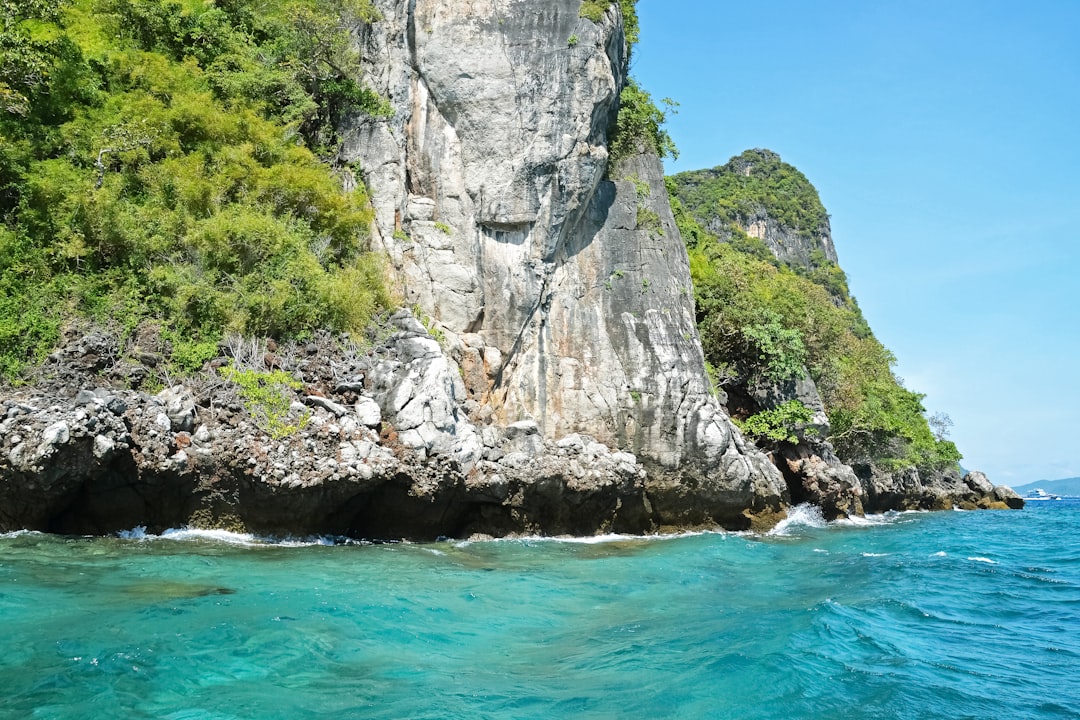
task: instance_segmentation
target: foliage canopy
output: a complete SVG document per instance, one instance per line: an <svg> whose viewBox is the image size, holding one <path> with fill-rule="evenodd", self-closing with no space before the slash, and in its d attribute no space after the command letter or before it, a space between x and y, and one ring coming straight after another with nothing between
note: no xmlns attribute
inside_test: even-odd
<svg viewBox="0 0 1080 720"><path fill-rule="evenodd" d="M684 207L700 223L707 225L715 217L722 223L718 227L733 224L745 226L747 220L763 210L779 224L811 240L818 236L827 225L828 216L816 190L803 174L770 150L752 149L744 152L718 168L681 173L672 177Z"/></svg>
<svg viewBox="0 0 1080 720"><path fill-rule="evenodd" d="M0 0L0 48L23 48L18 55L3 54L0 104L0 374L10 379L52 347L64 317L80 314L117 320L127 331L146 318L192 343L212 342L228 330L279 336L300 336L318 327L357 329L389 302L379 261L364 250L371 213L363 187L349 193L319 155L332 148L334 119L347 110L385 115L388 103L353 80L359 60L348 37L349 22L372 22L379 18L370 0L76 0L65 6L51 0Z"/></svg>

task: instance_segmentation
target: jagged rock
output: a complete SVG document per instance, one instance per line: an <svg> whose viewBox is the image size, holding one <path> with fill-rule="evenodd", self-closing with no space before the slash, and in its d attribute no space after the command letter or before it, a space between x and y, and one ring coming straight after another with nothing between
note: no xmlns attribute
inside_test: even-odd
<svg viewBox="0 0 1080 720"><path fill-rule="evenodd" d="M106 400L105 404L109 411L118 416L123 416L126 412L128 408L127 404L123 399L113 396L115 397L110 397Z"/></svg>
<svg viewBox="0 0 1080 720"><path fill-rule="evenodd" d="M992 491L992 498L998 502L1003 503L1010 509L1022 509L1025 505L1023 498L1010 487L998 485L994 487Z"/></svg>
<svg viewBox="0 0 1080 720"><path fill-rule="evenodd" d="M994 486L987 478L983 472L973 471L966 474L962 479L963 483L974 492L983 495L991 494L994 490Z"/></svg>
<svg viewBox="0 0 1080 720"><path fill-rule="evenodd" d="M793 448L788 447L780 452L793 503L807 502L821 507L823 516L830 520L840 517L860 516L864 514L863 498L864 492L862 482L850 467L840 462L833 456L824 458L816 454L804 444Z"/></svg>
<svg viewBox="0 0 1080 720"><path fill-rule="evenodd" d="M358 422L368 427L373 428L377 427L381 424L382 418L381 410L378 403L370 397L361 397L356 403L354 408Z"/></svg>
<svg viewBox="0 0 1080 720"><path fill-rule="evenodd" d="M323 409L335 416L339 418L343 417L349 413L348 408L325 397L309 395L305 397L304 401L307 405Z"/></svg>
<svg viewBox="0 0 1080 720"><path fill-rule="evenodd" d="M114 440L105 435L96 435L94 439L93 452L94 456L100 460L105 460L112 454L116 447L116 444Z"/></svg>
<svg viewBox="0 0 1080 720"><path fill-rule="evenodd" d="M178 432L190 432L195 428L196 408L195 398L187 388L181 385L177 385L159 392L156 397L164 407L164 412L173 431Z"/></svg>
<svg viewBox="0 0 1080 720"><path fill-rule="evenodd" d="M78 392L73 402L77 406L87 405L94 402L97 398L94 391L83 389Z"/></svg>
<svg viewBox="0 0 1080 720"><path fill-rule="evenodd" d="M42 433L41 443L39 447L47 449L67 443L70 438L70 429L68 423L64 421L58 421L48 426Z"/></svg>
<svg viewBox="0 0 1080 720"><path fill-rule="evenodd" d="M343 382L337 384L334 389L334 393L339 395L348 392L359 394L363 392L365 388L362 377L351 381Z"/></svg>

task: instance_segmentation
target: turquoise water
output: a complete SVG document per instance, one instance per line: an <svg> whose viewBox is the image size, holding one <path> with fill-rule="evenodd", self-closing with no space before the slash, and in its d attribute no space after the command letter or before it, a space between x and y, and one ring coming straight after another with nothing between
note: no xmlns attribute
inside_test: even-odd
<svg viewBox="0 0 1080 720"><path fill-rule="evenodd" d="M36 534L0 535L0 718L167 718L173 720L277 718L1078 718L1080 706L1080 502L1031 504L1025 511L894 515L859 524L826 526L807 512L772 536L710 534L664 539L615 539L591 543L531 540L423 545L269 545L238 536L209 537L176 532L163 538L72 539Z"/></svg>

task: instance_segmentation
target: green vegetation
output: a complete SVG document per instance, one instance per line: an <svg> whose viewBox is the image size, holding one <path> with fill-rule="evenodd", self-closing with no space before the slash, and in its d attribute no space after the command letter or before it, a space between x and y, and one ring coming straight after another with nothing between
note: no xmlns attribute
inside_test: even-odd
<svg viewBox="0 0 1080 720"><path fill-rule="evenodd" d="M291 407L296 391L303 387L301 383L282 370L264 371L236 368L233 364L220 369L222 376L227 380L237 385L246 410L255 420L259 427L274 439L280 439L294 433L303 428L309 417L309 413L305 410L294 420L291 416Z"/></svg>
<svg viewBox="0 0 1080 720"><path fill-rule="evenodd" d="M14 381L25 366L39 362L56 342L62 321L80 315L117 325L125 332L150 319L175 338L173 360L177 367L194 368L226 330L273 336L302 336L319 327L356 331L390 301L382 279L383 267L364 247L371 211L363 188L348 194L320 155L335 151L334 121L347 112L387 115L388 103L354 80L360 62L348 32L350 22L374 22L379 18L370 0L71 0L0 0L0 376Z"/></svg>
<svg viewBox="0 0 1080 720"><path fill-rule="evenodd" d="M602 20L607 10L612 4L611 0L583 0L579 15L580 17L585 18L595 23Z"/></svg>
<svg viewBox="0 0 1080 720"><path fill-rule="evenodd" d="M678 157L678 151L671 137L663 127L666 120L666 113L657 106L649 93L640 88L634 79L630 77L620 96L620 107L614 127L609 132L609 144L610 162L613 166L625 158L638 153L652 151L660 157ZM664 100L669 112L675 107L675 103L670 100Z"/></svg>
<svg viewBox="0 0 1080 720"><path fill-rule="evenodd" d="M659 235L663 235L663 229L660 217L655 211L642 205L638 205L636 212L636 223L637 227Z"/></svg>
<svg viewBox="0 0 1080 720"><path fill-rule="evenodd" d="M636 11L636 0L619 0L619 7L623 17L624 28L627 44L631 48L638 42L640 35L640 29L638 17ZM584 0L578 16L596 23L602 20L608 8L613 4L613 0Z"/></svg>
<svg viewBox="0 0 1080 720"><path fill-rule="evenodd" d="M687 182L688 173L667 181L676 222L688 247L698 315L698 326L712 380L723 389L745 391L758 382L779 382L799 378L807 371L818 387L831 424L830 440L845 463L872 462L891 467L941 468L955 464L961 458L954 444L932 432L921 403L923 396L904 388L892 371L895 359L873 336L854 299L849 296L842 272L835 265L823 264L811 271L784 265L754 239L723 241L707 231L683 202L687 196L701 198L702 186ZM766 442L791 442L803 411L787 404L753 414L743 423L748 434ZM783 185L807 186L797 194L815 201L797 221L796 230L825 217L815 193L803 176L777 164ZM712 187L709 202L724 207L740 207L744 184L729 183L719 187L734 188L735 199L724 198ZM773 187L770 178L757 178L753 188Z"/></svg>
<svg viewBox="0 0 1080 720"><path fill-rule="evenodd" d="M748 219L763 211L784 227L796 231L806 239L815 240L827 224L828 216L816 190L802 173L769 150L753 149L733 158L725 165L714 169L682 173L672 177L681 200L689 213L703 224L716 217L724 224L745 225Z"/></svg>
<svg viewBox="0 0 1080 720"><path fill-rule="evenodd" d="M798 400L790 400L771 410L766 410L755 414L742 421L736 420L737 424L744 433L759 442L764 441L798 443L798 431L813 418L811 410Z"/></svg>
<svg viewBox="0 0 1080 720"><path fill-rule="evenodd" d="M744 229L756 219L766 216L786 230L795 233L812 247L806 265L797 265L792 268L827 289L842 302L851 302L846 277L837 264L827 258L820 241L828 231L828 216L816 190L802 173L769 150L753 149L733 158L723 166L707 170L682 173L669 178L669 192L678 196L686 213L701 225L716 230L719 238L731 243L736 249L764 260L775 261L772 253L762 241L747 234Z"/></svg>
<svg viewBox="0 0 1080 720"><path fill-rule="evenodd" d="M673 112L678 104L667 98L661 102L666 108L666 112L658 107L649 93L640 88L633 78L629 78L620 96L620 108L615 121L608 131L610 159L609 168L614 167L620 160L638 153L652 151L662 157L678 158L678 152L673 140L663 128L667 113ZM636 8L636 0L619 0L618 4L622 15L628 50L630 54L640 37L640 28ZM579 15L594 22L600 22L612 4L612 0L584 0Z"/></svg>

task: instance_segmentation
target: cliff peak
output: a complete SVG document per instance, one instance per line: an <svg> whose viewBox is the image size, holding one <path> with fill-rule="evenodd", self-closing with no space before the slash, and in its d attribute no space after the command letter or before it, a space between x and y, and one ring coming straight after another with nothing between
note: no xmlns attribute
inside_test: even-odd
<svg viewBox="0 0 1080 720"><path fill-rule="evenodd" d="M730 159L726 164L710 169L680 173L672 177L676 194L690 215L709 232L724 240L749 238L760 242L780 261L789 265L810 269L839 262L832 239L828 215L815 188L799 170L782 160L779 154L767 149L749 149Z"/></svg>

